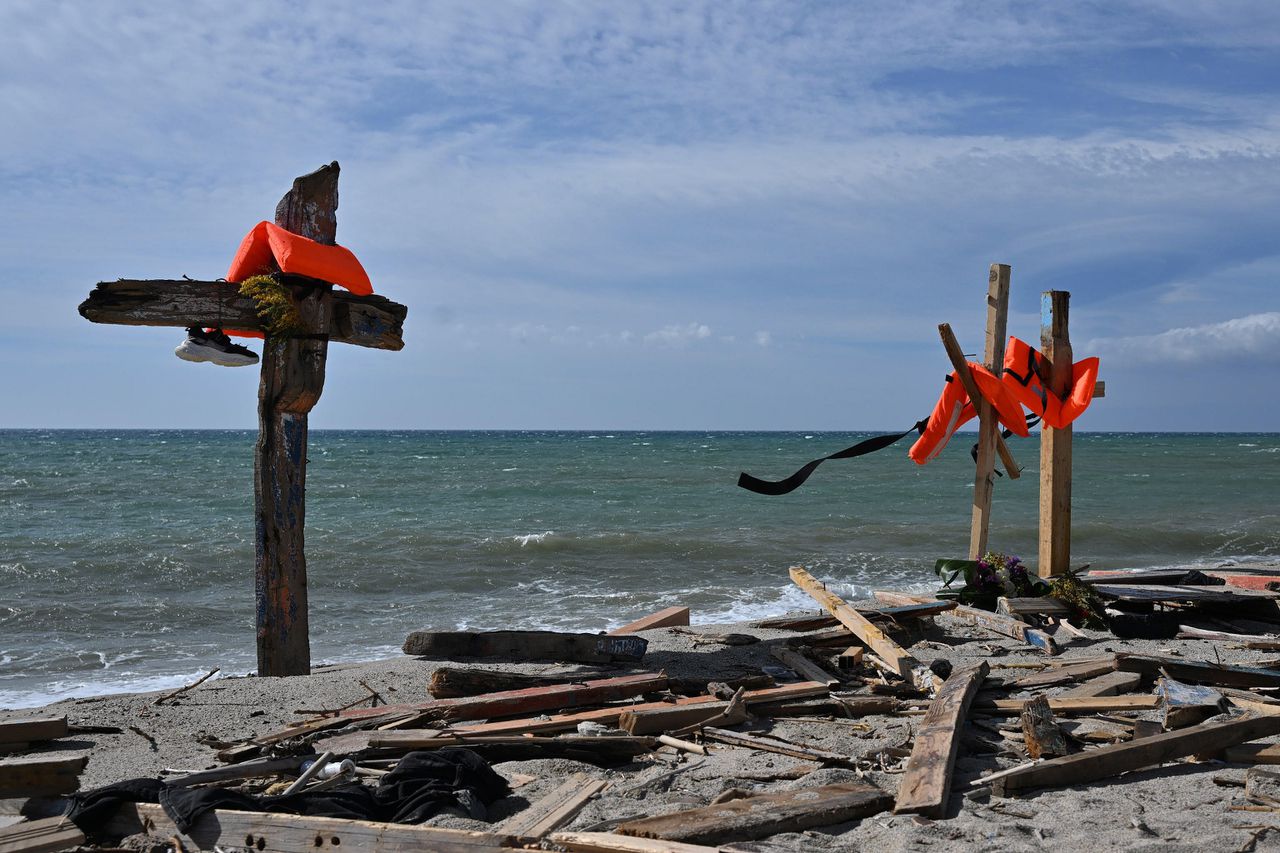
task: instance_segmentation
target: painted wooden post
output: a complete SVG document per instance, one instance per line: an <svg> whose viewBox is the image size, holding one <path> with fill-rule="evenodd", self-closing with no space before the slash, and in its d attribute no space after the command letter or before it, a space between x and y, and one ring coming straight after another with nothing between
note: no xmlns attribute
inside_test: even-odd
<svg viewBox="0 0 1280 853"><path fill-rule="evenodd" d="M259 392L259 433L255 448L255 523L256 543L255 582L258 676L304 675L310 672L308 597L304 540L308 415L323 391L331 309L331 285L311 283L292 287L307 337L267 337L264 345ZM339 165L335 162L297 180L276 208L275 222L284 229L324 244L335 244Z"/></svg>
<svg viewBox="0 0 1280 853"><path fill-rule="evenodd" d="M980 559L987 551L992 498L994 485L996 448L1000 426L993 408L987 400L981 399L978 407L979 431L973 498L969 555L971 559ZM984 366L998 377L1002 374L1005 348L1011 268L1007 265L993 263L990 267ZM1010 471L1011 476L1017 477L1016 467Z"/></svg>
<svg viewBox="0 0 1280 853"><path fill-rule="evenodd" d="M1038 572L1042 578L1065 573L1069 567L1070 556L1072 443L1072 426L1058 429L1043 424L1041 433ZM1072 376L1073 355L1069 337L1069 291L1047 291L1042 294L1041 351L1048 362L1049 377L1041 377L1047 391L1061 398L1068 392Z"/></svg>

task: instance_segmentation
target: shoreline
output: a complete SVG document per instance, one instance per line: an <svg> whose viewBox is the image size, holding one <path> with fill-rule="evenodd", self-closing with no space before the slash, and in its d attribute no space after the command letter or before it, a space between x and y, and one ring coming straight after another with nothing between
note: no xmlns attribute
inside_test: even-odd
<svg viewBox="0 0 1280 853"><path fill-rule="evenodd" d="M587 678L664 671L671 677L730 678L778 665L768 650L797 633L756 628L749 623L726 623L639 632L650 644L642 664L600 666L429 660L407 657L317 667L311 675L286 678L229 677L210 680L164 705L151 704L163 691L64 700L36 709L0 712L0 719L33 716L39 711L66 715L73 726L116 726L121 734L81 734L39 746L34 752L87 753L90 759L81 779L81 790L140 776L162 778L221 765L212 749L199 741L230 742L261 735L298 721L296 711L337 708L366 696L361 680L392 704L426 701L429 674L445 665ZM987 787L968 787L980 774L1021 763L1005 737L970 722L964 729L953 793L944 820L883 813L858 821L736 845L741 850L915 850L940 843L944 849L1032 850L1051 845L1067 849L1235 850L1248 840L1250 831L1238 826L1280 823L1273 815L1230 811L1241 800L1244 765L1180 762L1076 787L1042 789L1009 800L992 796ZM559 758L498 762L493 767L508 778L535 777L492 808L496 821L516 813L577 771L612 783L564 828L589 831L618 818L669 813L708 803L730 787L759 792L859 780L896 792L902 757L921 718L916 713L860 716L857 726L803 717L757 722L755 731L858 759L857 769L826 766L792 779L780 778L807 761L735 748L713 748L707 756L644 755L634 764L608 770ZM894 632L903 646L924 663L943 657L958 668L986 660L995 679L1013 680L1051 661L1081 660L1121 651L1256 665L1272 655L1201 640L1122 640L1095 630L1073 643L1059 631L1062 655L1049 659L1014 639L986 632L944 613ZM492 824L443 813L425 825L486 832ZM728 633L747 633L761 642L725 646L709 638ZM1051 697L1071 685L1046 690Z"/></svg>

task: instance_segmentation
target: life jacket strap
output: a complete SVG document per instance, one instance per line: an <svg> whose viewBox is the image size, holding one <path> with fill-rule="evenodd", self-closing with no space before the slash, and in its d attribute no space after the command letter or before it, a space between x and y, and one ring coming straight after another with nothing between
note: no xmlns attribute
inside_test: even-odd
<svg viewBox="0 0 1280 853"><path fill-rule="evenodd" d="M800 487L823 462L830 460L853 458L881 450L888 447L912 433L923 433L928 420L919 421L906 431L894 434L888 434L872 437L835 453L809 462L787 478L777 481L762 480L744 472L740 473L737 486L759 494L774 496L786 494Z"/></svg>

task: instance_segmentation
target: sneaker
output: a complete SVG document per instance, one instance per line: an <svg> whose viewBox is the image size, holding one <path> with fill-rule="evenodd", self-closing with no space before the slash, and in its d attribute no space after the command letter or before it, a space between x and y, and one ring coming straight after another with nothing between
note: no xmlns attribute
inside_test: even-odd
<svg viewBox="0 0 1280 853"><path fill-rule="evenodd" d="M232 343L228 336L218 329L207 331L197 325L187 329L188 337L175 351L175 355L184 360L194 362L211 362L218 365L232 367L253 365L259 361L258 356L246 347Z"/></svg>

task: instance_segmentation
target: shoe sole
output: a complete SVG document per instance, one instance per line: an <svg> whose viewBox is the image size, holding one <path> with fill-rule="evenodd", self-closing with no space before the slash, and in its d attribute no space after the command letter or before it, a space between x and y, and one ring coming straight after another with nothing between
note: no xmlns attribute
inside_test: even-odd
<svg viewBox="0 0 1280 853"><path fill-rule="evenodd" d="M251 356L241 356L214 351L202 347L188 346L189 342L185 342L175 349L175 355L182 360L195 363L209 362L221 366L231 367L248 366L258 363L259 358L255 355Z"/></svg>

